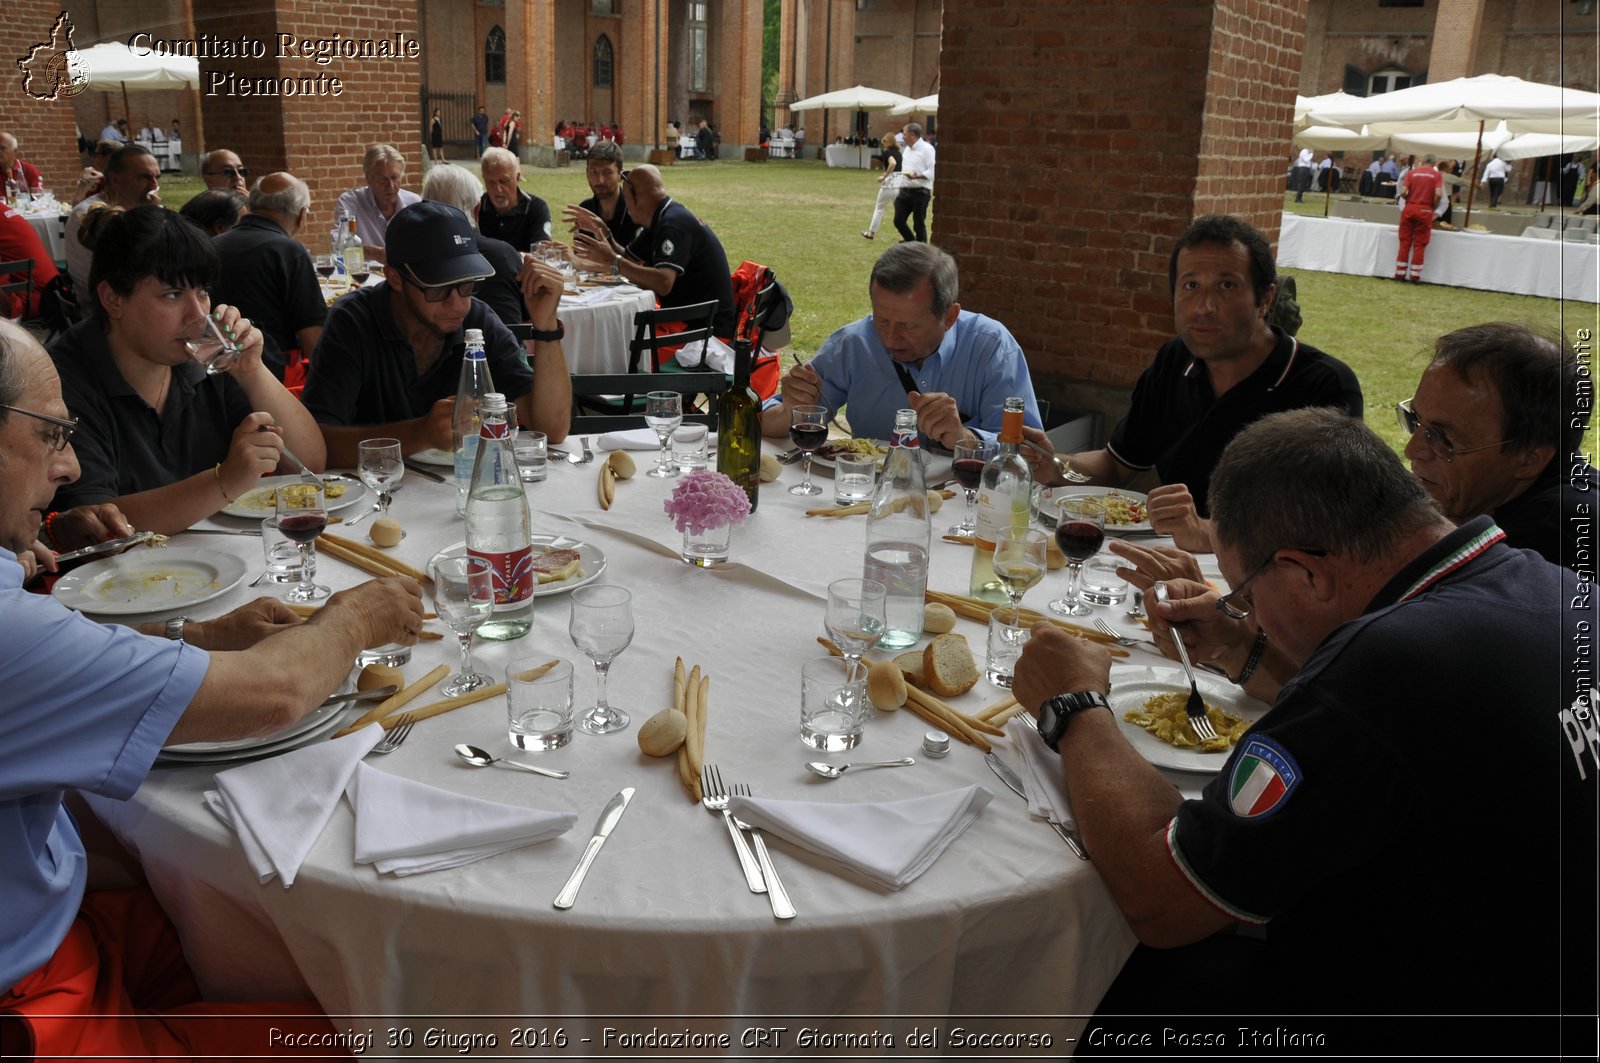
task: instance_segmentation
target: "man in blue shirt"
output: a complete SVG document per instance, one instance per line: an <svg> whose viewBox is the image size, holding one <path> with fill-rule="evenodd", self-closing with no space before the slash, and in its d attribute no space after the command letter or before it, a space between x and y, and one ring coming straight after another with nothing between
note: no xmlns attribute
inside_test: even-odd
<svg viewBox="0 0 1600 1063"><path fill-rule="evenodd" d="M22 553L54 557L35 541L52 496L79 473L70 441L73 430L52 361L31 337L11 323L0 322L0 684L8 692L0 707L0 980L0 1055L185 1057L258 1051L265 1031L259 1023L194 1023L181 1017L143 1023L133 1016L143 1008L203 1011L172 934L148 895L86 893L89 863L76 824L62 804L69 788L124 799L137 790L163 744L225 740L280 730L315 706L340 683L359 649L394 641L414 642L421 623L420 589L410 580L374 581L336 597L304 624L279 602L265 598L207 623L176 618L147 632L96 623L48 598L23 591ZM212 1012L305 1013L306 1005L218 1005Z"/></svg>
<svg viewBox="0 0 1600 1063"><path fill-rule="evenodd" d="M838 330L825 341L816 357L786 373L780 394L767 402L762 414L763 435L786 437L793 405L826 405L830 418L844 406L852 432L860 438L890 438L896 409L915 408L921 433L928 440L950 450L963 439L994 438L999 431L1004 398L1019 395L1025 399L1025 425L1042 427L1024 353L1005 327L995 320L960 309L957 267L951 255L930 244L912 242L893 246L876 261L868 283L873 314Z"/></svg>

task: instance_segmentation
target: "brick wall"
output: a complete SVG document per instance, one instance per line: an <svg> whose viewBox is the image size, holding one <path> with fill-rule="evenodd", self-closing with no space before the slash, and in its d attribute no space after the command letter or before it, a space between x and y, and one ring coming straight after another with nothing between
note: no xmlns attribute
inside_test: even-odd
<svg viewBox="0 0 1600 1063"><path fill-rule="evenodd" d="M939 157L932 238L960 261L963 305L1005 321L1027 353L1036 388L1059 406L1120 412L1132 382L1173 327L1166 271L1172 242L1194 215L1216 210L1239 213L1276 238L1305 15L1304 2L1161 0L1134 5L1105 0L947 0L944 11Z"/></svg>
<svg viewBox="0 0 1600 1063"><path fill-rule="evenodd" d="M1485 0L1438 0L1433 40L1429 64L1429 80L1436 82L1465 77L1478 70L1476 60L1480 30L1483 19Z"/></svg>
<svg viewBox="0 0 1600 1063"><path fill-rule="evenodd" d="M6 63L6 72L0 79L0 130L11 132L18 139L21 156L38 167L47 187L63 198L69 198L81 167L74 132L74 110L72 98L66 96L54 101L38 101L23 90L21 73L14 63L27 55L33 45L50 40L51 29L62 7L54 0L22 0L7 5L5 18L0 26L0 51ZM42 80L33 83L42 91Z"/></svg>

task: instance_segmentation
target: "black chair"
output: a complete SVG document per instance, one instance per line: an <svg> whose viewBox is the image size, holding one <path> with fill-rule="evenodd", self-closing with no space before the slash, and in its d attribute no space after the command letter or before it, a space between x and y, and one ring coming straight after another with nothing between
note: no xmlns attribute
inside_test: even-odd
<svg viewBox="0 0 1600 1063"><path fill-rule="evenodd" d="M684 423L702 424L715 429L715 413L692 408L695 396L715 397L728 389L729 381L725 375L717 372L686 372L679 373L572 374L573 414L569 434L590 434L635 429L643 426L642 413L645 394L650 391L673 391L684 395ZM639 412L625 412L636 407Z"/></svg>
<svg viewBox="0 0 1600 1063"><path fill-rule="evenodd" d="M687 306L637 312L634 317L634 336L629 345L629 373L651 371L656 373L701 372L706 371L706 353L712 333L712 322L718 305L715 300ZM698 361L693 367L685 367L675 355L663 359L662 348L690 347L697 342L701 348ZM658 332L659 325L682 322L683 329L666 333ZM648 370L641 367L646 352L650 358Z"/></svg>
<svg viewBox="0 0 1600 1063"><path fill-rule="evenodd" d="M4 279L0 286L0 299L9 307L10 299L14 296L22 298L23 310L17 319L19 322L27 318L27 304L31 296L33 286L32 277L34 264L31 259L0 262L0 279Z"/></svg>

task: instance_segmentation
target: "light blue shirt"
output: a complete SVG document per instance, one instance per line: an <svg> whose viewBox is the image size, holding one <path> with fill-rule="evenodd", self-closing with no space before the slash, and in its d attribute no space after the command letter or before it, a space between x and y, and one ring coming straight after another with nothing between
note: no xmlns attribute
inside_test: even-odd
<svg viewBox="0 0 1600 1063"><path fill-rule="evenodd" d="M901 363L920 392L951 394L968 428L987 439L995 439L1001 426L1003 403L1008 396L1023 396L1025 404L1024 424L1043 428L1023 350L1001 323L976 313L962 311L936 351L919 363ZM896 410L909 407L906 390L894 368L892 357L879 338L869 316L833 332L809 364L822 379L821 400L831 417L845 405L852 433L859 438L891 439ZM781 402L781 395L768 403Z"/></svg>
<svg viewBox="0 0 1600 1063"><path fill-rule="evenodd" d="M148 773L161 746L199 688L210 662L207 653L194 647L140 634L130 628L96 623L46 597L22 590L22 571L15 554L0 547L0 716L0 991L7 990L51 958L78 912L87 873L84 849L75 825L61 803L65 789L79 789L119 799L131 797Z"/></svg>

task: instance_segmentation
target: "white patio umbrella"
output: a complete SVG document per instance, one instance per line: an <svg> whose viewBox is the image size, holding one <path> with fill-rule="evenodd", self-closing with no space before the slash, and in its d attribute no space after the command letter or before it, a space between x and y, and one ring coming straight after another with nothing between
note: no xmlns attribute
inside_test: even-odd
<svg viewBox="0 0 1600 1063"><path fill-rule="evenodd" d="M198 89L200 82L197 58L170 55L137 54L122 42L105 42L76 52L88 77L87 88L98 91L112 92L122 90L125 116L131 112L127 96L128 90Z"/></svg>
<svg viewBox="0 0 1600 1063"><path fill-rule="evenodd" d="M853 110L886 110L912 103L912 98L900 94L861 85L857 85L850 88L837 90L804 99L788 106L791 111L800 111L826 109Z"/></svg>
<svg viewBox="0 0 1600 1063"><path fill-rule="evenodd" d="M935 93L930 95L915 99L908 104L896 106L888 112L892 115L927 114L936 114L939 107L939 95Z"/></svg>

